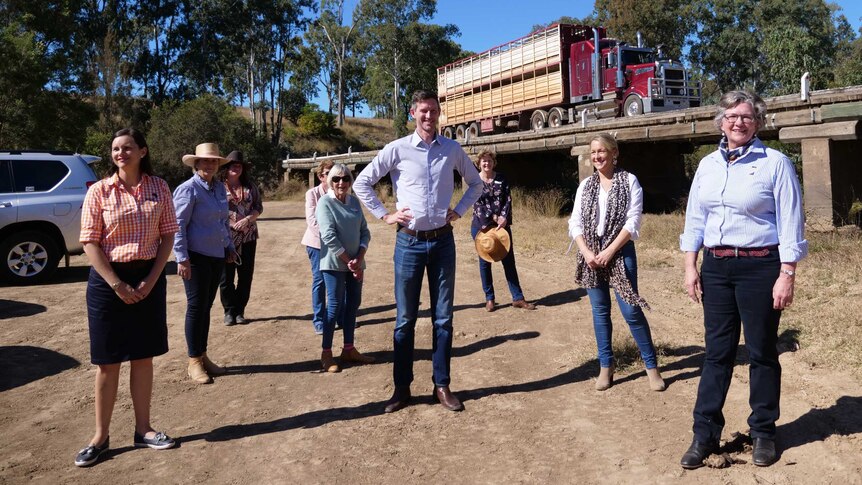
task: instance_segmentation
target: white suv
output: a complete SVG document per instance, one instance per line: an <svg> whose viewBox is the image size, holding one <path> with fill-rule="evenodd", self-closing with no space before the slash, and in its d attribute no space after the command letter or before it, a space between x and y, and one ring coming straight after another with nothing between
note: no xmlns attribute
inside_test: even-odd
<svg viewBox="0 0 862 485"><path fill-rule="evenodd" d="M62 255L82 254L83 248L79 241L82 206L87 190L98 178L90 165L101 159L95 156L53 151L0 150L0 279L15 284L34 284L42 282L54 272Z"/></svg>

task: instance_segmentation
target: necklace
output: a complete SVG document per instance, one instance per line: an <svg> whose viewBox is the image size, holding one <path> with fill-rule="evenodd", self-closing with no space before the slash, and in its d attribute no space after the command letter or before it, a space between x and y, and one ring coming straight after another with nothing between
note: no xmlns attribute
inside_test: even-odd
<svg viewBox="0 0 862 485"><path fill-rule="evenodd" d="M236 188L228 185L229 190L233 199L238 202L243 200L244 196L244 187L240 184ZM238 188L238 193L237 191Z"/></svg>

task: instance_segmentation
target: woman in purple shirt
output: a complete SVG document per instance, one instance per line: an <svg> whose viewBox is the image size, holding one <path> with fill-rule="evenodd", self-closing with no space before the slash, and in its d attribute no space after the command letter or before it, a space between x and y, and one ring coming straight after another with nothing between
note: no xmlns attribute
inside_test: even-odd
<svg viewBox="0 0 862 485"><path fill-rule="evenodd" d="M776 461L775 422L778 418L781 370L776 345L781 311L792 304L797 262L806 256L808 244L804 237L804 222L801 191L792 162L785 155L764 145L756 136L765 121L766 105L760 97L747 91L731 91L722 96L714 122L723 134L718 149L701 160L693 180L687 206L684 234L680 236L680 245L685 254L685 288L692 301L704 304L705 356L694 412L694 440L682 458L681 465L688 469L699 468L707 456L717 450L725 420L722 411L733 372L740 332L744 333L749 362L751 414L748 419L753 446L753 464L766 467ZM699 273L697 266L698 252L703 248L704 255Z"/></svg>
<svg viewBox="0 0 862 485"><path fill-rule="evenodd" d="M210 323L210 313L221 278L225 261L232 262L236 261L236 252L230 235L228 201L225 185L215 178L219 167L229 161L220 156L218 146L214 143L203 143L196 146L195 154L182 156L183 163L195 170L193 176L174 190L174 197L179 231L175 234L174 247L179 276L183 279L188 302L185 323L185 331L189 357L188 376L198 384L212 383L211 376L225 374L225 369L211 361L207 355L207 346Z"/></svg>

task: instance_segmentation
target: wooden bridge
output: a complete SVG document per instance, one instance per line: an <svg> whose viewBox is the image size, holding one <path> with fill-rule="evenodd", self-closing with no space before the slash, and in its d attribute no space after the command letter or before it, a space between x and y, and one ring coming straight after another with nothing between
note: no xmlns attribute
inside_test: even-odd
<svg viewBox="0 0 862 485"><path fill-rule="evenodd" d="M610 132L620 142L621 162L641 179L647 192L651 189L679 193L685 192L683 154L690 153L695 145L716 143L721 136L714 122L716 110L715 105L683 110L630 117L593 120L530 132L521 132L478 137L461 142L466 152L474 157L481 151L487 149L502 157L549 152L562 152L577 160L580 180L592 174L593 169L589 159L589 140L598 132ZM783 142L801 144L805 209L809 224L815 227L829 227L846 221L854 199L862 198L862 169L858 166L862 149L860 142L860 120L862 116L862 85L779 97L767 98L767 122L758 135L763 139L777 139ZM346 164L354 169L370 162L378 151L367 151L333 156L283 160L283 167L289 171L312 169L323 159ZM656 181L653 187L649 187L651 179ZM313 185L314 179L310 173L309 180Z"/></svg>

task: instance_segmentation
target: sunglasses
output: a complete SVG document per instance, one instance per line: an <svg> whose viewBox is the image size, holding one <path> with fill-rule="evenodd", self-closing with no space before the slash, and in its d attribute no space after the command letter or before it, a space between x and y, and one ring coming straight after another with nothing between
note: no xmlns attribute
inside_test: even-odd
<svg viewBox="0 0 862 485"><path fill-rule="evenodd" d="M351 183L351 178L347 176L334 176L330 179L333 184L342 182L343 181L347 183Z"/></svg>

